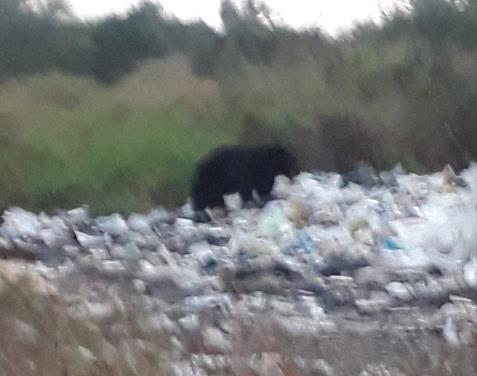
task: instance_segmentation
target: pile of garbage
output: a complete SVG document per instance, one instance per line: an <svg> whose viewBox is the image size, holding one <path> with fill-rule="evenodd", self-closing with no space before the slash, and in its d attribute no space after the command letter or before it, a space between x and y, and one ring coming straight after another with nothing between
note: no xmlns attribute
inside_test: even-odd
<svg viewBox="0 0 477 376"><path fill-rule="evenodd" d="M9 260L0 262L0 276L14 260L21 260L22 270L36 273L51 285L55 293L77 303L74 312L105 317L115 308L107 306L114 286L118 298L127 301L138 295L149 308L150 320L143 323L161 330L176 342L171 348L186 348L197 337L202 338L204 353L229 354L234 351L231 340L239 320L242 332L251 319L256 330L274 331L288 338L298 338L304 343L311 338L338 333L364 334L403 330L436 331L452 346L475 346L477 337L477 164L473 163L457 177L449 167L433 175L406 174L398 168L379 174L365 169L346 176L333 173L302 173L292 181L284 177L277 177L273 192L275 199L262 208L241 208L238 196L227 197L228 212L225 217L214 217L210 223L195 223L190 217L190 206L186 205L176 213L157 208L146 214L131 214L126 218L118 214L92 218L86 207L60 212L56 215L36 214L17 208L6 209L0 229L0 258ZM175 359L169 374L181 374L177 367L184 359ZM392 322L385 330L382 325L383 314ZM295 362L312 367L303 359ZM320 363L322 368L334 366Z"/></svg>

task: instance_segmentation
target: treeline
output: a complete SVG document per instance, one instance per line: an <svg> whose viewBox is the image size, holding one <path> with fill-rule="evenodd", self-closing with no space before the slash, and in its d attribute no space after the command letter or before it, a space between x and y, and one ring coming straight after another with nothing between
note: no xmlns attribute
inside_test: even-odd
<svg viewBox="0 0 477 376"><path fill-rule="evenodd" d="M398 8L388 14L383 14L385 20L382 26L361 24L352 33L336 40L327 39L318 29L309 31L297 32L274 22L269 8L259 2L249 1L240 10L228 0L222 2L221 15L224 26L224 33L215 31L202 22L184 23L177 19L165 16L159 5L146 1L133 8L124 16L112 15L96 21L84 22L74 18L64 0L48 0L36 3L26 0L1 0L0 5L0 78L52 71L88 75L105 82L111 82L120 78L146 59L165 57L179 52L190 56L195 73L213 75L219 67L235 68L242 58L253 64L270 64L277 61L293 60L303 54L320 54L324 44L339 46L343 39L357 43L388 43L403 38L421 37L427 40L434 53L439 54L447 52L450 43L466 49L474 49L477 44L477 2L473 0L410 0L407 8Z"/></svg>
<svg viewBox="0 0 477 376"><path fill-rule="evenodd" d="M190 54L197 50L209 48L219 36L204 23L183 24L179 20L164 17L160 7L149 2L145 2L129 11L125 16L112 15L97 21L83 22L73 17L68 9L68 5L60 0L50 0L35 7L27 0L1 0L0 5L0 79L18 75L56 71L90 76L107 83L113 82L129 72L145 59L163 57L179 52Z"/></svg>
<svg viewBox="0 0 477 376"><path fill-rule="evenodd" d="M364 23L341 35L332 37L318 29L297 31L276 22L272 10L257 1L244 2L240 7L224 0L220 11L224 27L219 32L200 22L184 23L169 16L157 5L145 2L121 16L113 15L94 21L84 22L74 18L61 0L47 0L34 5L28 0L0 0L0 192L0 206L16 204L37 209L74 206L87 203L103 212L147 207L154 203L179 204L185 199L190 175L197 157L219 143L280 141L295 149L304 169L348 170L358 160L365 160L382 169L401 161L406 169L419 172L436 170L449 163L459 170L477 157L477 0L409 0L406 4L385 14L380 24Z"/></svg>

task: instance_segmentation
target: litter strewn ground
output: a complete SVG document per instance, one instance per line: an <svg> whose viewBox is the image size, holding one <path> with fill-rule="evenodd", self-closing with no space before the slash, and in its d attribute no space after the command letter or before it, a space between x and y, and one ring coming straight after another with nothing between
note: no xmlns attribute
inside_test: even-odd
<svg viewBox="0 0 477 376"><path fill-rule="evenodd" d="M2 299L0 353L0 371L7 375L91 375L95 374L188 375L474 375L477 371L477 165L473 164L458 177L448 167L433 175L420 176L395 170L362 178L361 171L344 179L334 173L302 173L292 181L278 176L274 189L275 199L261 209L241 209L237 197L228 197L229 213L206 224L187 219L188 205L178 215L158 208L147 214L131 214L127 219L118 214L92 219L85 207L50 215L31 213L15 207L4 212L0 235L0 294ZM55 353L56 361L46 361ZM58 321L54 326L48 317Z"/></svg>

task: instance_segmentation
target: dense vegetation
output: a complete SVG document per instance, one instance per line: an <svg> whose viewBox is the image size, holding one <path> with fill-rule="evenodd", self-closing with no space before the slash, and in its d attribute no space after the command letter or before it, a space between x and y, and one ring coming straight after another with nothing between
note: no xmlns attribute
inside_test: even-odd
<svg viewBox="0 0 477 376"><path fill-rule="evenodd" d="M269 9L256 2L248 2L241 9L224 0L221 11L225 29L219 33L201 23L185 24L166 16L160 8L146 2L123 16L114 15L92 22L82 22L71 16L66 5L58 0L50 0L33 7L27 0L0 0L0 206L19 205L38 210L89 204L98 211L144 209L154 204L174 205L185 201L194 159L215 145L227 142L261 142L276 140L288 143L298 154L304 168L346 170L358 159L367 160L379 168L386 168L401 160L406 168L417 172L440 169L448 161L459 169L477 156L477 1L411 0L408 5L385 14L380 25L370 23L358 25L349 33L332 38L319 30L296 31L274 22Z"/></svg>

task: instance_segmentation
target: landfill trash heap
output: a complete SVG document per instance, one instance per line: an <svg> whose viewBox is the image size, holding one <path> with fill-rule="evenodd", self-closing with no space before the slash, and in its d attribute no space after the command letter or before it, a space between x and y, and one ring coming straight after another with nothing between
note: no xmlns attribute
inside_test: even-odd
<svg viewBox="0 0 477 376"><path fill-rule="evenodd" d="M272 193L276 197L262 208L241 208L238 196L227 197L228 215L214 218L208 223L197 223L190 219L190 204L174 213L158 207L147 214L130 214L127 218L117 214L92 218L87 207L58 211L56 215L36 214L15 207L4 211L0 232L0 275L9 274L14 266L26 273L35 273L49 288L48 292L77 303L74 314L84 314L102 319L119 304L115 299L140 301L152 319L144 321L186 345L187 338L200 335L208 352L226 354L232 351L233 322L252 320L259 326L273 324L277 331L304 341L308 338L344 331L364 334L383 330L382 318L387 317L390 330L433 330L454 347L475 345L477 329L477 164L473 163L457 177L449 167L430 175L407 174L398 168L384 173L368 176L363 184L354 176L343 177L335 173L302 173L292 180L278 176ZM111 288L118 292L112 299Z"/></svg>

